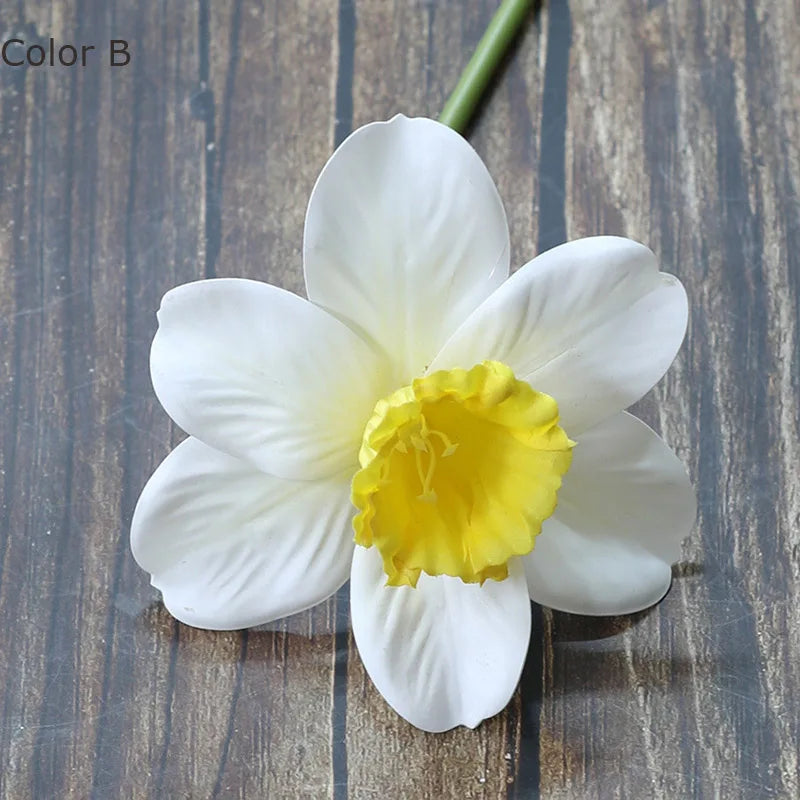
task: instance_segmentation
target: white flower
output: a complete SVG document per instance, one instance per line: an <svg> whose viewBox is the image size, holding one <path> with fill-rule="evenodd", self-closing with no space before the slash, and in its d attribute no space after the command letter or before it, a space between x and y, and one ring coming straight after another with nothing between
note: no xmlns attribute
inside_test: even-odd
<svg viewBox="0 0 800 800"><path fill-rule="evenodd" d="M681 343L687 322L687 300L679 280L660 272L650 250L624 238L600 237L574 241L540 255L509 278L509 233L500 198L482 161L461 137L436 121L400 117L360 128L336 151L319 177L308 207L303 246L308 301L271 285L245 280L208 280L178 287L164 296L151 356L152 383L165 410L190 436L167 457L143 490L132 521L132 551L173 615L189 625L215 629L241 629L294 613L325 600L350 577L353 632L366 669L385 699L409 722L431 732L477 723L503 709L516 687L529 643L530 599L554 608L584 614L623 614L651 606L670 588L670 569L696 514L694 496L682 464L648 427L622 410L648 391L669 367Z"/></svg>

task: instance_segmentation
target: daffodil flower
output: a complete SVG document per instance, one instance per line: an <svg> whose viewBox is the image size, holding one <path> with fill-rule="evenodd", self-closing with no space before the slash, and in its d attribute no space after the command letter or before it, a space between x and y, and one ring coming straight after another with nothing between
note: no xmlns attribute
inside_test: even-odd
<svg viewBox="0 0 800 800"><path fill-rule="evenodd" d="M176 287L163 298L150 360L154 390L169 416L190 435L161 464L142 492L132 522L132 550L173 615L190 626L237 630L293 614L323 601L350 579L352 629L362 660L376 687L401 716L428 732L478 724L506 706L517 684L530 640L530 600L569 612L604 615L634 612L658 601L670 587L671 568L694 519L695 499L683 466L652 429L624 411L663 376L682 342L687 321L686 295L678 279L660 272L650 250L625 238L601 237L576 240L541 254L509 277L509 231L499 194L479 157L461 136L435 121L400 117L359 128L339 147L322 171L309 202L303 241L307 300L272 285L248 280L207 280Z"/></svg>

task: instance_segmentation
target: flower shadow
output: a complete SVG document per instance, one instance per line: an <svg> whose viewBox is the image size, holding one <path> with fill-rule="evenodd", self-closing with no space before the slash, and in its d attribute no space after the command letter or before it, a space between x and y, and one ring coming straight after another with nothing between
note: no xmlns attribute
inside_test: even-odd
<svg viewBox="0 0 800 800"><path fill-rule="evenodd" d="M606 728L624 738L624 727L640 713L637 697L644 689L653 708L684 704L698 680L713 686L716 674L738 671L734 653L717 658L695 657L664 651L653 637L659 637L653 609L623 617L592 618L550 611L533 605L534 629L519 692L503 713L483 723L475 732L461 728L439 736L421 733L393 713L368 680L346 625L341 627L346 611L333 600L313 610L261 628L246 631L218 632L193 629L174 621L160 602L151 603L138 619L158 651L174 659L173 716L176 726L196 712L198 695L230 709L231 749L248 750L247 731L257 729L285 739L287 748L303 740L304 731L332 737L330 746L343 757L368 745L380 752L404 752L405 769L421 780L437 774L451 783L462 781L478 755L489 760L488 781L514 782L515 796L526 796L527 787L559 787L562 781L581 778L587 719L602 713ZM600 740L593 742L593 759L610 773L620 739L611 733L605 748ZM347 764L353 778L366 782L383 777L383 760ZM629 632L639 624L644 630L631 651Z"/></svg>
<svg viewBox="0 0 800 800"><path fill-rule="evenodd" d="M697 562L679 562L672 567L673 581L678 579L696 577L703 575L706 572L704 564Z"/></svg>

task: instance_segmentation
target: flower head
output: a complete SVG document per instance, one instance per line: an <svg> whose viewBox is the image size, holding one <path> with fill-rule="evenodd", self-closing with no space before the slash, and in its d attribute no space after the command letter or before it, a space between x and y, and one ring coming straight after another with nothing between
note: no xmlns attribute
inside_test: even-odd
<svg viewBox="0 0 800 800"><path fill-rule="evenodd" d="M681 463L649 428L622 410L650 389L669 367L685 334L687 299L678 279L658 271L654 255L643 246L617 236L582 239L547 251L509 277L508 229L498 193L478 156L460 136L436 121L399 117L356 130L333 155L318 179L306 216L304 264L308 301L273 286L246 280L209 280L178 287L164 296L151 355L152 383L165 410L190 435L159 467L142 492L131 527L132 550L174 616L190 625L218 629L246 628L302 610L327 598L350 577L353 632L367 671L388 702L410 722L431 732L479 722L505 707L518 681L530 637L530 599L566 611L591 614L624 614L655 604L669 588L672 563L694 519L694 496Z"/></svg>

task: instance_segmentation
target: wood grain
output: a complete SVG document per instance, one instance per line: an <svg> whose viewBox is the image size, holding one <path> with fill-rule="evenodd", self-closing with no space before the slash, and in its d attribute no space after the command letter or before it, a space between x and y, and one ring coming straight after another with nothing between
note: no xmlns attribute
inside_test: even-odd
<svg viewBox="0 0 800 800"><path fill-rule="evenodd" d="M508 212L515 265L568 237L617 232L648 243L686 284L692 304L688 341L667 378L636 409L689 463L701 508L667 599L654 610L628 618L592 620L535 608L533 639L519 691L506 711L475 730L423 735L395 716L369 682L349 634L346 591L309 613L247 633L214 633L190 629L173 621L128 553L128 530L137 492L179 438L152 394L146 365L160 296L171 286L196 278L235 275L265 279L302 293L301 240L306 197L332 148L355 126L399 112L436 116L497 3L483 0L196 1L0 0L1 36L95 43L126 37L135 56L128 68L0 68L0 798L559 798L794 798L800 795L800 377L800 91L799 10L794 0L550 0L533 14L469 137L493 174Z"/></svg>

